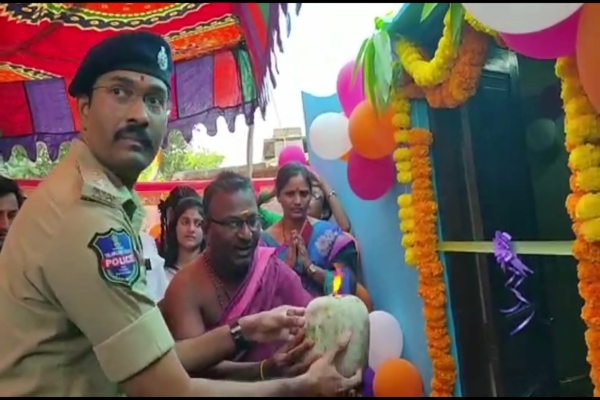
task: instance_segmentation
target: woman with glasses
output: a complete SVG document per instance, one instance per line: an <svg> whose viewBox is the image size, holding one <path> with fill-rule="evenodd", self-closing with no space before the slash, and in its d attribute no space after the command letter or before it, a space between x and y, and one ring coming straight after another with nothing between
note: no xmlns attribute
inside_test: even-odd
<svg viewBox="0 0 600 400"><path fill-rule="evenodd" d="M334 278L336 271L342 275L342 283L339 294L355 294L358 274L358 252L354 240L333 223L308 216L312 201L320 201L326 198L325 194L317 191L313 184L314 176L304 166L290 162L279 169L275 183L275 194L283 209L282 219L263 232L262 239L265 245L276 248L276 254L299 274L305 288L315 295L324 295L332 293ZM336 194L331 192L326 194L330 197ZM318 210L315 204L313 212Z"/></svg>

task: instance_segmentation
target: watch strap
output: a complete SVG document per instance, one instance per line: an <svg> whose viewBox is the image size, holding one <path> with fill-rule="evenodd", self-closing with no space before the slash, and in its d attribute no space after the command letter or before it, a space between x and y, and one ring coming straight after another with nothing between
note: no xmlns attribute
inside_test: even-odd
<svg viewBox="0 0 600 400"><path fill-rule="evenodd" d="M229 323L230 329L230 333L235 346L236 354L240 353L249 349L250 347L250 343L244 336L241 328L237 320Z"/></svg>

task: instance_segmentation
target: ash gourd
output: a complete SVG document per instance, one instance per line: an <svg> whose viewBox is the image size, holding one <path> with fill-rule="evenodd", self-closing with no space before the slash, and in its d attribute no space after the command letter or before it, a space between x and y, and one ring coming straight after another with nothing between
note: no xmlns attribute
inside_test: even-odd
<svg viewBox="0 0 600 400"><path fill-rule="evenodd" d="M311 352L322 354L335 347L338 340L346 332L352 332L350 341L345 351L339 354L335 361L339 373L347 378L354 375L358 369L366 369L368 361L369 339L369 312L365 305L358 297L351 295L338 295L339 288L341 287L342 275L341 271L337 269L333 284L333 294L315 298L307 306L305 315L306 319L305 336L315 344Z"/></svg>

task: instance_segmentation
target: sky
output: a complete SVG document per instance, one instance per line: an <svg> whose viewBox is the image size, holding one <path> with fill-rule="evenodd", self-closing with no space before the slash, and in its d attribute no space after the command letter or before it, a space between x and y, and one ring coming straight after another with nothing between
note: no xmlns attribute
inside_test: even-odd
<svg viewBox="0 0 600 400"><path fill-rule="evenodd" d="M399 9L403 3L316 3L304 3L300 15L292 19L291 37L284 39L284 54L277 54L277 61L280 73L277 77L277 86L273 91L264 121L258 114L255 120L254 153L254 163L262 161L263 140L272 136L274 128L293 127L301 127L304 133L304 119L301 98L301 90L315 95L328 96L334 93L338 71L345 63L355 59L363 40L374 32L374 18ZM226 156L222 166L246 165L246 143L247 127L242 117L238 117L235 133L231 133L227 130L224 120L220 119L217 123L219 131L214 137L208 136L202 127L195 137L193 144ZM282 30L285 36L285 23L281 22Z"/></svg>

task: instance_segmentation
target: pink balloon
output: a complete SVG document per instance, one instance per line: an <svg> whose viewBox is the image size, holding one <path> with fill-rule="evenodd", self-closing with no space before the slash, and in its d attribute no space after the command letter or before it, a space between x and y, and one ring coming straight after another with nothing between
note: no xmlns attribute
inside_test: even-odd
<svg viewBox="0 0 600 400"><path fill-rule="evenodd" d="M337 82L337 93L342 109L348 118L356 106L365 99L363 92L363 83L362 76L363 68L362 63L358 69L354 85L352 85L352 78L354 67L354 61L350 61L342 67L338 75Z"/></svg>
<svg viewBox="0 0 600 400"><path fill-rule="evenodd" d="M511 34L501 33L500 36L508 47L512 50L520 54L536 59L554 59L574 54L576 47L576 40L580 15L582 11L577 11L568 18L558 24L544 30L537 32L525 34Z"/></svg>
<svg viewBox="0 0 600 400"><path fill-rule="evenodd" d="M390 190L394 183L395 175L394 163L390 156L375 160L365 158L356 153L351 151L347 166L347 176L350 188L360 198L364 200L375 200L381 197Z"/></svg>
<svg viewBox="0 0 600 400"><path fill-rule="evenodd" d="M286 164L293 162L299 163L303 165L307 165L306 155L301 147L295 146L285 146L279 155L278 162L278 166L280 167Z"/></svg>

